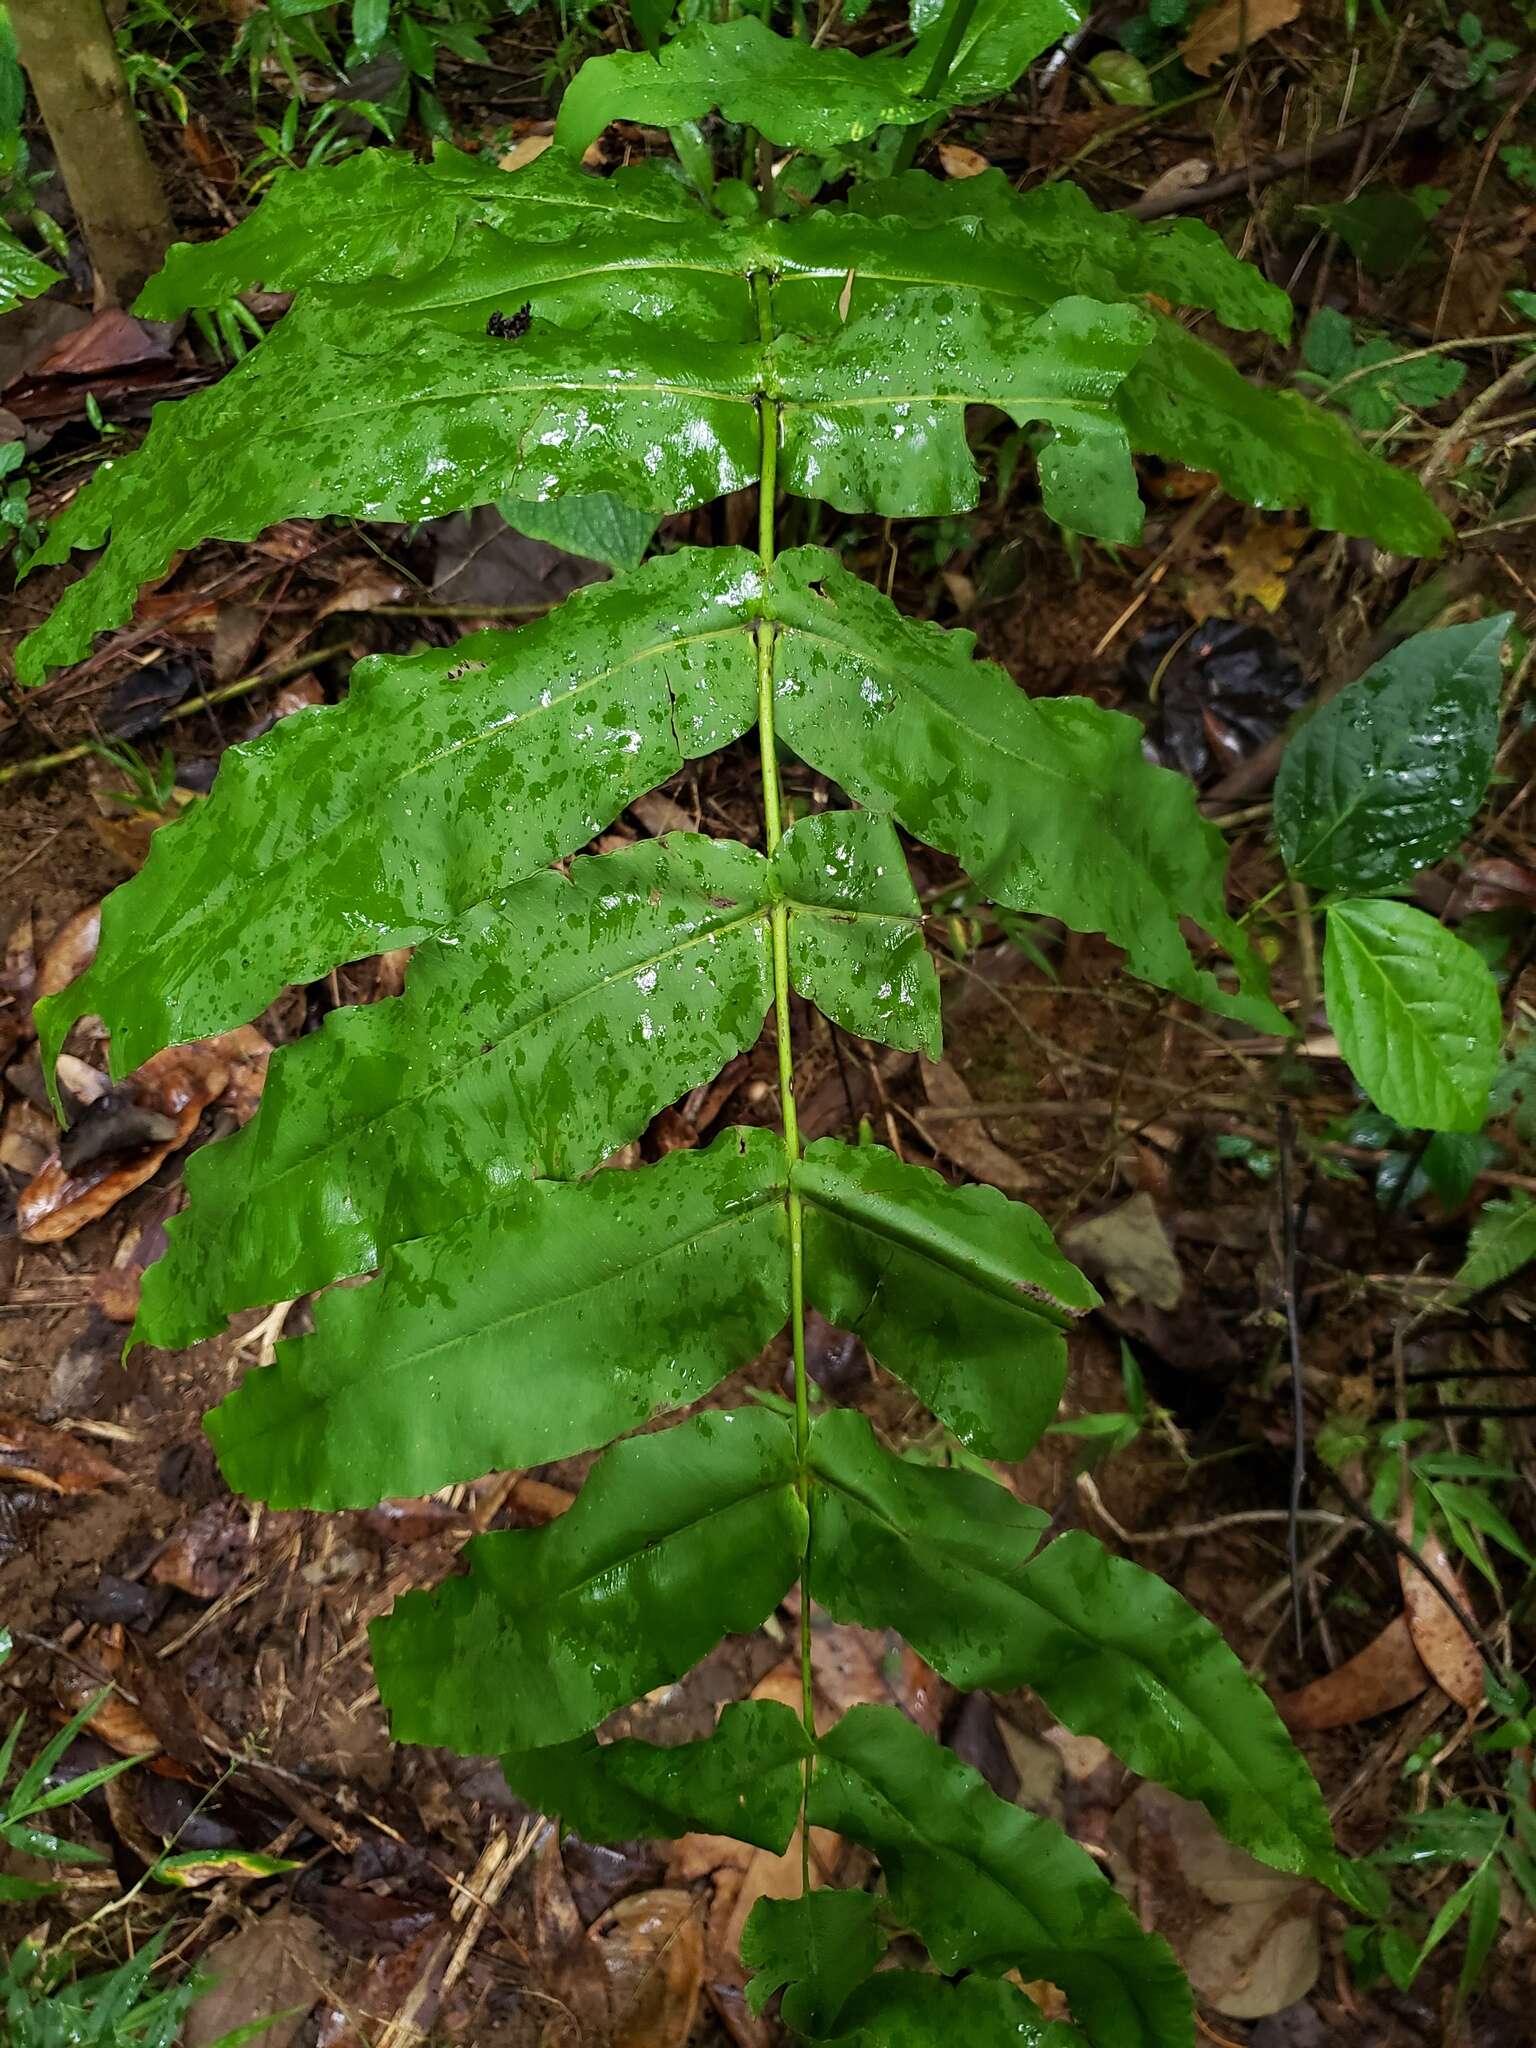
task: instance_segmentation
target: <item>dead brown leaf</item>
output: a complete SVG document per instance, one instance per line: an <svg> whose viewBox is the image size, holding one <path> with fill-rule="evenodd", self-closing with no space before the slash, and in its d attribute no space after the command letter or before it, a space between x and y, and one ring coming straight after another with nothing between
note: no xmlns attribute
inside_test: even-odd
<svg viewBox="0 0 1536 2048"><path fill-rule="evenodd" d="M991 168L989 159L978 151L959 144L947 143L939 145L937 152L946 177L952 180L963 180L975 177Z"/></svg>
<svg viewBox="0 0 1536 2048"><path fill-rule="evenodd" d="M158 1735L138 1707L115 1690L109 1690L85 1724L91 1734L121 1755L146 1757L158 1754L163 1746ZM62 1668L56 1689L60 1706L72 1717L104 1689L92 1672L72 1663ZM101 1667L109 1680L115 1680L125 1663L122 1627L113 1625L91 1633L86 1640L86 1656ZM151 1859L159 1852L156 1844L151 1851Z"/></svg>
<svg viewBox="0 0 1536 2048"><path fill-rule="evenodd" d="M408 596L409 586L400 576L375 561L363 565L326 599L319 608L317 618L323 618L344 612L367 612L377 605L399 603Z"/></svg>
<svg viewBox="0 0 1536 2048"><path fill-rule="evenodd" d="M1218 549L1228 566L1227 588L1229 596L1240 604L1252 599L1271 615L1278 610L1286 595L1286 577L1311 529L1285 520L1271 521L1260 520L1235 542L1222 544Z"/></svg>
<svg viewBox="0 0 1536 2048"><path fill-rule="evenodd" d="M703 1981L704 1946L699 1899L682 1889L661 1888L622 1898L593 1924L586 1939L597 1946L608 1982L612 2048L685 2048L697 2017Z"/></svg>
<svg viewBox="0 0 1536 2048"><path fill-rule="evenodd" d="M924 1136L940 1155L978 1179L1011 1193L1022 1193L1031 1183L1021 1164L993 1141L978 1118L948 1117L927 1122L918 1117ZM975 1102L963 1079L948 1061L932 1062L925 1059L918 1064L928 1102L939 1108L965 1110Z"/></svg>
<svg viewBox="0 0 1536 2048"><path fill-rule="evenodd" d="M26 1484L63 1496L97 1491L103 1486L125 1480L123 1472L104 1456L66 1433L11 1413L0 1413L0 1479Z"/></svg>
<svg viewBox="0 0 1536 2048"><path fill-rule="evenodd" d="M37 971L35 998L39 999L58 993L85 972L93 961L99 940L100 922L100 903L78 912L65 923L46 949Z"/></svg>
<svg viewBox="0 0 1536 2048"><path fill-rule="evenodd" d="M259 2036L266 2048L291 2048L330 1975L330 1960L322 1930L307 1916L283 1900L259 1919L211 1947L200 1960L212 1986L197 2002L187 2020L183 2048L210 2048L230 2032L274 2014L292 2013L271 2025Z"/></svg>
<svg viewBox="0 0 1536 2048"><path fill-rule="evenodd" d="M250 1510L233 1499L220 1499L202 1508L175 1532L147 1574L153 1583L172 1585L197 1600L211 1601L234 1588L247 1570L251 1555Z"/></svg>
<svg viewBox="0 0 1536 2048"><path fill-rule="evenodd" d="M144 1269L164 1255L168 1243L164 1223L174 1211L177 1197L168 1192L151 1203L148 1213L141 1213L119 1243L109 1267L95 1275L91 1283L91 1298L110 1322L131 1325L137 1313Z"/></svg>
<svg viewBox="0 0 1536 2048"><path fill-rule="evenodd" d="M1422 1694L1433 1680L1415 1646L1406 1614L1397 1616L1365 1648L1332 1671L1275 1702L1278 1713L1292 1732L1310 1732L1356 1724L1401 1706Z"/></svg>
<svg viewBox="0 0 1536 2048"><path fill-rule="evenodd" d="M1220 61L1294 21L1302 12L1302 0L1220 0L1200 14L1180 50L1186 67L1197 76L1208 77Z"/></svg>
<svg viewBox="0 0 1536 2048"><path fill-rule="evenodd" d="M24 1011L29 1010L33 995L37 970L33 914L29 908L19 917L9 933L0 970L0 992L14 999Z"/></svg>
<svg viewBox="0 0 1536 2048"><path fill-rule="evenodd" d="M1426 1577L1406 1557L1399 1556L1399 1571L1408 1625L1415 1649L1434 1679L1451 1699L1469 1711L1480 1705L1483 1697L1483 1667L1479 1650L1460 1621ZM1430 1531L1417 1546L1418 1556L1466 1609L1470 1606L1464 1585L1437 1537ZM1412 1511L1406 1509L1398 1525L1404 1542L1413 1543Z"/></svg>

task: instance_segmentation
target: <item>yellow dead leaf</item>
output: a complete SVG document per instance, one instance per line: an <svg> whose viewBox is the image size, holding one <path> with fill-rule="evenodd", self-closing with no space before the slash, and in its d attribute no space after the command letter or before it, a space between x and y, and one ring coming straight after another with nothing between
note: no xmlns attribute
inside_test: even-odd
<svg viewBox="0 0 1536 2048"><path fill-rule="evenodd" d="M539 124L516 140L498 160L498 167L505 171L517 171L547 150L553 143L553 122L545 122Z"/></svg>
<svg viewBox="0 0 1536 2048"><path fill-rule="evenodd" d="M1197 76L1209 76L1220 61L1295 20L1302 11L1301 0L1219 0L1200 14L1180 50L1185 66Z"/></svg>
<svg viewBox="0 0 1536 2048"><path fill-rule="evenodd" d="M1239 602L1252 598L1271 614L1278 610L1286 594L1286 578L1310 529L1287 522L1261 521L1249 529L1237 542L1224 544L1218 550L1228 565L1227 587L1232 597Z"/></svg>
<svg viewBox="0 0 1536 2048"><path fill-rule="evenodd" d="M943 170L948 178L956 180L968 179L979 175L991 167L988 159L976 150L958 144L940 144L938 154Z"/></svg>

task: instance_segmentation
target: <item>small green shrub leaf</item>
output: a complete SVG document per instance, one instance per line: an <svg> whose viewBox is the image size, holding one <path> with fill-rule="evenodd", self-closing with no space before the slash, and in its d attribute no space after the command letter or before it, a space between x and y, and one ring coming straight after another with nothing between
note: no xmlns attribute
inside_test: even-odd
<svg viewBox="0 0 1536 2048"><path fill-rule="evenodd" d="M1127 951L1131 972L1267 1031L1287 1028L1267 997L1263 966L1225 906L1226 847L1217 828L1200 817L1188 779L1145 761L1139 723L1079 698L1032 700L998 667L973 661L974 636L904 619L895 606L816 549L796 549L776 562L771 612L781 624L776 661L777 725L788 745L867 807L891 811L910 832L959 859L990 898L1012 909L1061 917L1078 930L1100 930ZM1240 990L1231 994L1193 961L1179 921L1187 914L1227 947L1238 967Z"/></svg>
<svg viewBox="0 0 1536 2048"><path fill-rule="evenodd" d="M331 1290L317 1305L315 1334L280 1345L275 1365L252 1371L205 1423L231 1487L278 1507L358 1508L392 1495L414 1497L495 1469L535 1467L609 1441L657 1412L702 1398L729 1370L748 1362L781 1330L789 1311L783 1150L771 1132L727 1131L704 1152L681 1151L656 1165L573 1183L528 1181L447 1232L398 1246L370 1286Z"/></svg>
<svg viewBox="0 0 1536 2048"><path fill-rule="evenodd" d="M1460 1296L1471 1296L1512 1276L1536 1257L1536 1202L1526 1193L1516 1192L1507 1200L1485 1202L1470 1234L1466 1256L1451 1285Z"/></svg>
<svg viewBox="0 0 1536 2048"><path fill-rule="evenodd" d="M806 817L790 827L773 857L774 874L789 903L789 965L794 988L847 1031L907 1050L922 1050L937 1060L941 1044L941 1002L937 970L924 942L920 907L894 825L878 813L831 811Z"/></svg>
<svg viewBox="0 0 1536 2048"><path fill-rule="evenodd" d="M718 1833L782 1854L798 1820L809 1741L799 1717L788 1707L775 1701L747 1701L726 1705L710 1737L667 1748L628 1738L601 1745L590 1735L566 1744L505 1754L501 1763L511 1789L535 1809L555 1817L590 1843L617 1843L639 1839L673 1839L695 1831Z"/></svg>
<svg viewBox="0 0 1536 2048"><path fill-rule="evenodd" d="M0 228L0 314L14 311L22 302L46 291L59 280L59 273L32 253L7 230Z"/></svg>
<svg viewBox="0 0 1536 2048"><path fill-rule="evenodd" d="M1350 899L1330 905L1327 914L1323 968L1327 1013L1345 1061L1375 1106L1406 1127L1442 1131L1476 1131L1482 1127L1498 1065L1502 1026L1497 988L1489 969L1476 951L1422 910L1391 900Z"/></svg>
<svg viewBox="0 0 1536 2048"><path fill-rule="evenodd" d="M806 1285L811 1301L832 1321L858 1334L881 1364L902 1379L964 1442L990 1455L1021 1458L1038 1440L1058 1405L1066 1367L1065 1330L1099 1299L1087 1280L1060 1254L1044 1221L1030 1207L983 1186L952 1187L930 1169L905 1164L881 1146L850 1146L830 1137L811 1144L792 1177L805 1208Z"/></svg>
<svg viewBox="0 0 1536 2048"><path fill-rule="evenodd" d="M781 1417L760 1411L709 1413L611 1448L596 1462L573 1508L546 1528L481 1536L467 1548L471 1571L429 1593L408 1594L371 1631L377 1679L397 1739L452 1747L466 1754L498 1754L562 1743L597 1726L610 1712L684 1672L724 1635L756 1629L782 1598L799 1570L808 1524L797 1493L793 1434Z"/></svg>
<svg viewBox="0 0 1536 2048"><path fill-rule="evenodd" d="M1000 1559L991 1569L985 1625L978 1622L973 1594L954 1602L941 1591L949 1560L886 1512L897 1531L823 1561L820 1522L811 1568L819 1599L837 1619L898 1628L940 1673L962 1689L1032 1687L1073 1733L1098 1736L1137 1772L1204 1804L1224 1833L1267 1864L1332 1881L1337 1861L1319 1789L1270 1704L1213 1625L1156 1576L1111 1555L1082 1531L1062 1535L1019 1567Z"/></svg>
<svg viewBox="0 0 1536 2048"><path fill-rule="evenodd" d="M508 525L519 533L620 571L633 569L642 560L652 540L658 521L654 513L635 509L611 493L601 492L544 501L501 499L497 508Z"/></svg>
<svg viewBox="0 0 1536 2048"><path fill-rule="evenodd" d="M620 582L578 591L552 616L516 631L470 635L449 648L361 662L344 706L301 712L224 757L212 797L154 836L145 868L106 900L97 959L85 976L37 1011L46 1068L79 1015L99 1012L112 1034L113 1075L125 1075L162 1046L207 1035L256 1015L287 983L321 976L340 961L421 939L551 860L577 850L634 798L683 766L687 750L706 754L745 730L755 715L755 656L740 621L759 584L754 559L742 550L686 550L650 563Z"/></svg>
<svg viewBox="0 0 1536 2048"><path fill-rule="evenodd" d="M876 1973L846 2004L839 2017L835 2048L980 2048L1085 2048L1085 2038L1077 2028L1045 2020L1038 2007L1013 1984L974 1976L954 1982L915 1971L896 1970Z"/></svg>
<svg viewBox="0 0 1536 2048"><path fill-rule="evenodd" d="M881 1902L866 1892L818 1890L793 1898L762 1897L754 1907L741 1936L741 1961L755 1973L746 1988L750 2009L759 2015L775 1992L783 1990L779 2013L786 2026L817 2040L835 2032L837 2015L851 1994L873 1970L887 1943L877 1923Z"/></svg>
<svg viewBox="0 0 1536 2048"><path fill-rule="evenodd" d="M1021 1972L1026 1979L1047 1978L1067 1994L1078 2025L1095 2048L1192 2048L1194 2033L1189 1988L1165 1941L1142 1930L1132 1909L1089 1855L1053 1822L999 1799L976 1772L893 1709L862 1705L853 1709L820 1741L811 1797L811 1820L870 1848L880 1861L894 1915L919 1935L941 1971Z"/></svg>
<svg viewBox="0 0 1536 2048"><path fill-rule="evenodd" d="M1487 788L1497 743L1501 681L1500 652L1512 615L1416 635L1323 706L1300 728L1286 750L1275 786L1275 828L1287 865L1296 878L1317 888L1369 891L1391 889L1452 850L1463 837Z"/></svg>
<svg viewBox="0 0 1536 2048"><path fill-rule="evenodd" d="M575 1179L642 1132L652 1117L756 1041L771 997L768 864L748 847L676 834L531 877L416 950L401 998L331 1013L323 1029L274 1054L262 1107L245 1129L188 1161L189 1206L169 1223L170 1252L147 1273L136 1335L169 1348L218 1330L229 1311L291 1297L377 1265L388 1245L435 1234L499 1201L515 1176Z"/></svg>

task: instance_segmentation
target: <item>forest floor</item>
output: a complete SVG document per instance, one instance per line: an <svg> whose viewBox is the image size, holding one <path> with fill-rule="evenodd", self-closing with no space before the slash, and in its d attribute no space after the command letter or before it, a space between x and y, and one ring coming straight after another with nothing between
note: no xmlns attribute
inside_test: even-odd
<svg viewBox="0 0 1536 2048"><path fill-rule="evenodd" d="M1066 552L1021 473L968 520L851 527L846 558L917 614L965 628L1033 694L1079 691L1142 718L1157 757L1191 775L1231 843L1233 905L1250 907L1297 1041L1250 1038L1120 974L1105 942L955 908L948 927L944 1061L882 1052L805 1015L797 1090L807 1136L871 1127L905 1156L997 1185L1040 1208L1107 1298L1075 1341L1063 1432L1003 1477L1025 1497L1164 1573L1210 1617L1291 1713L1348 1851L1375 1852L1409 1813L1491 1798L1463 1632L1354 1503L1396 1501L1397 1449L1488 1455L1514 1475L1497 1499L1536 1547L1532 1271L1462 1312L1435 1302L1485 1198L1536 1184L1536 1162L1510 1115L1447 1161L1362 1109L1320 1016L1308 906L1283 886L1267 817L1280 731L1313 692L1339 688L1409 630L1536 603L1528 386L1512 381L1510 290L1529 281L1536 194L1505 167L1536 73L1518 16L1500 97L1456 102L1470 44L1457 26L1253 4L1281 24L1173 105L1119 110L1089 97L1083 65L1103 34L943 137L951 176L975 153L1027 182L1067 164L1106 207L1229 181L1197 210L1312 312L1325 308L1460 376L1388 391L1383 446L1433 476L1460 538L1446 566L1413 565L1229 502L1188 474L1144 475L1152 515L1139 548ZM99 900L140 862L157 819L206 790L221 750L342 689L350 661L547 607L597 570L476 514L411 531L291 522L251 546L211 545L184 561L87 663L0 702L0 1209L0 1618L16 1645L0 1679L0 1724L26 1706L41 1729L114 1684L67 1768L136 1753L140 1765L69 1812L75 1835L106 1852L47 1911L99 1963L171 1921L173 1950L226 1980L189 2023L189 2048L262 2013L293 2010L266 2038L292 2048L601 2041L637 2048L777 2040L744 2006L735 1940L754 1898L798 1883L780 1859L709 1838L561 1851L486 1761L390 1745L368 1661L366 1627L405 1589L440 1579L473 1531L547 1521L580 1485L582 1460L337 1516L268 1511L228 1495L200 1417L308 1313L286 1302L181 1355L122 1351L142 1269L161 1250L188 1153L252 1113L268 1050L314 1028L332 1006L398 994L403 960L374 958L284 995L248 1034L176 1055L125 1097L116 1147L68 1181L57 1164L29 1011L89 958ZM1404 1992L1358 1968L1343 1909L1226 1851L1183 1807L1056 1726L1030 1696L957 1696L897 1642L816 1619L815 1678L826 1707L893 1699L1015 1799L1056 1816L1105 1863L1194 1974L1204 2039L1261 2048L1518 2048L1532 2040L1533 1929L1514 1889L1471 2007L1454 2012L1458 1935ZM152 404L218 374L200 339L92 312L75 283L0 321L0 429L27 434L34 519L55 514L112 437L137 438ZM1536 734L1515 705L1490 799L1463 856L1420 879L1426 908L1510 931L1518 969L1536 899ZM146 120L181 234L201 239L243 212L255 142L242 80L195 62L188 123L151 97ZM458 141L498 152L548 129L554 37L541 8L491 33L492 68L445 63L439 84ZM786 1611L626 1717L635 1731L700 1735L721 1701L784 1688L795 1618ZM700 824L751 834L752 759L734 748L632 808L602 844ZM650 1159L772 1110L772 1039L656 1121L634 1155ZM910 1398L847 1337L814 1327L811 1369L823 1399L862 1407L897 1446L923 1441ZM1444 198L1403 261L1368 269L1310 207L1428 187ZM1490 1550L1488 1573L1441 1559L1489 1640L1508 1649L1530 1590L1511 1556ZM1452 1859L1392 1872L1401 1923L1420 1930L1469 1873ZM103 740L174 758L173 789L134 804ZM1307 1440L1296 1637L1286 1528L1298 1388ZM66 572L46 570L10 599L0 646L38 622ZM738 538L746 503L666 521L662 540ZM953 870L915 854L916 885L941 920L960 899ZM168 1844L205 1855L182 1888L137 1885ZM787 1359L773 1350L713 1398L785 1387ZM1428 126L1403 116L1422 74L1461 114ZM78 1036L68 1082L78 1096L102 1088L100 1043ZM1287 382L1297 351L1246 344L1244 368ZM1511 1029L1536 1016L1536 969L1506 987ZM1276 158L1312 137L1312 172L1275 177ZM175 1135L145 1149L143 1111L169 1115ZM847 1850L825 1840L818 1863L857 1878Z"/></svg>

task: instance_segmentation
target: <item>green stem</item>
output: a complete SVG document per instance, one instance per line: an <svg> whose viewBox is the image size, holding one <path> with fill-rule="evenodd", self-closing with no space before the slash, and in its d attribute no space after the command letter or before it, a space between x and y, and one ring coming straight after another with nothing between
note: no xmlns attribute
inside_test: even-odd
<svg viewBox="0 0 1536 2048"><path fill-rule="evenodd" d="M945 24L944 32L920 95L924 98L933 98L944 86L966 30L976 9L977 0L952 0ZM907 129L898 148L893 169L898 174L910 168L926 132L926 123L916 123Z"/></svg>
<svg viewBox="0 0 1536 2048"><path fill-rule="evenodd" d="M800 1499L809 1511L808 1470L809 1404L805 1336L803 1211L798 1191L791 1184L787 1198L795 1427ZM788 1169L796 1165L800 1149L794 1082L788 950L788 906L782 899L773 906L770 929L783 1145ZM762 774L765 844L771 857L783 837L783 811L774 728L774 624L762 618L756 628L759 739ZM759 557L766 584L775 560L775 510L780 408L766 394L760 401ZM802 1713L807 1734L815 1740L808 1568L810 1534L800 1584L800 1634ZM765 345L773 339L769 278L762 272L754 274L753 287L760 337ZM803 1889L809 1890L809 1799L813 1759L806 1760L801 1831Z"/></svg>

